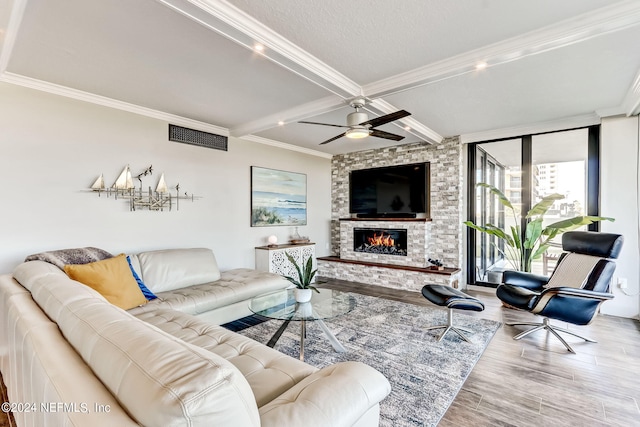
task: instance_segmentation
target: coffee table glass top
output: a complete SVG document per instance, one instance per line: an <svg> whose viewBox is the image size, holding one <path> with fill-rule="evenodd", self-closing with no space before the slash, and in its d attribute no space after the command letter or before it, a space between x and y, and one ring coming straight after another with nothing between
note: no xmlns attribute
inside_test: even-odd
<svg viewBox="0 0 640 427"><path fill-rule="evenodd" d="M311 301L307 303L296 303L293 289L286 289L258 296L251 300L249 307L252 312L258 315L272 319L295 321L310 321L328 319L342 315L352 311L356 305L355 297L347 293L328 289L320 289L320 293L313 292Z"/></svg>

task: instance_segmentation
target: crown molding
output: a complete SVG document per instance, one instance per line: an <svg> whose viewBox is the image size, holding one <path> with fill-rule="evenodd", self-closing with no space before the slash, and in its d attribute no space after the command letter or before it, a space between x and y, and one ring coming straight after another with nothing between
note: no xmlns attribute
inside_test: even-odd
<svg viewBox="0 0 640 427"><path fill-rule="evenodd" d="M506 63L585 41L598 36L622 30L631 26L640 24L640 1L625 1L568 19L553 25L516 37L474 50L385 79L363 86L363 93L369 97L380 97L389 95L476 71L476 63L485 62L490 67Z"/></svg>
<svg viewBox="0 0 640 427"><path fill-rule="evenodd" d="M297 152L323 158L331 159L334 155L310 149L294 145L288 144L273 140L253 135L247 135L239 138L250 142L258 143L279 148Z"/></svg>
<svg viewBox="0 0 640 427"><path fill-rule="evenodd" d="M0 75L6 71L17 38L17 34L26 8L27 0L14 0L13 5L6 30L4 34L0 33Z"/></svg>
<svg viewBox="0 0 640 427"><path fill-rule="evenodd" d="M361 88L358 84L274 31L262 23L226 1L218 0L156 0L188 18L256 53L254 46L257 42L266 48L259 54L294 73L343 98L349 98L361 94Z"/></svg>
<svg viewBox="0 0 640 427"><path fill-rule="evenodd" d="M228 129L203 122L143 107L129 103L101 96L55 84L6 72L0 75L0 80L9 83L73 99L124 111L164 121L198 130L214 133L223 136L229 136Z"/></svg>
<svg viewBox="0 0 640 427"><path fill-rule="evenodd" d="M535 123L526 125L467 134L460 135L460 139L461 143L469 143L516 137L524 135L536 134L578 128L595 125L601 123L601 117L594 113L555 120Z"/></svg>
<svg viewBox="0 0 640 427"><path fill-rule="evenodd" d="M624 112L627 116L631 116L640 114L640 70L636 76L636 77L625 98L624 104Z"/></svg>

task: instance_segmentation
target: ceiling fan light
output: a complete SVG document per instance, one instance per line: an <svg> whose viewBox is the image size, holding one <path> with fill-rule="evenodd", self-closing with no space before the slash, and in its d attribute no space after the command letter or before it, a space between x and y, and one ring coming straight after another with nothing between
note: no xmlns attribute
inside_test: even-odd
<svg viewBox="0 0 640 427"><path fill-rule="evenodd" d="M370 130L366 128L354 128L347 130L345 134L346 137L352 139L361 139L369 136L370 134Z"/></svg>

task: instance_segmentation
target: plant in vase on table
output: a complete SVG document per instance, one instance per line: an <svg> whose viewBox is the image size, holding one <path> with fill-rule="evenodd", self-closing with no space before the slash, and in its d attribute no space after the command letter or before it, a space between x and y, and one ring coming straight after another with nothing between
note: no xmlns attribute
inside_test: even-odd
<svg viewBox="0 0 640 427"><path fill-rule="evenodd" d="M296 287L294 291L296 301L302 303L310 301L312 295L312 291L319 292L319 290L311 284L314 277L318 269L313 269L313 260L310 255L305 263L304 261L301 269L296 260L287 252L285 250L285 254L287 258L293 265L297 271L298 277L296 278L289 276L283 276L288 280Z"/></svg>

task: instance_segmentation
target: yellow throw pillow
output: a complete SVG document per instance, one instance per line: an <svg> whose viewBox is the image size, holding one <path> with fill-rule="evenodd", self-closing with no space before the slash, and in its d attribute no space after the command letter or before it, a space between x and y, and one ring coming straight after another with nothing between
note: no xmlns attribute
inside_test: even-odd
<svg viewBox="0 0 640 427"><path fill-rule="evenodd" d="M64 270L69 277L92 288L101 294L111 303L125 310L144 304L147 302L136 281L132 274L124 253L119 255L105 260L83 264L76 265L70 264L64 266Z"/></svg>

